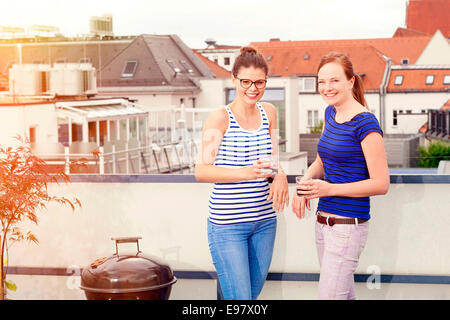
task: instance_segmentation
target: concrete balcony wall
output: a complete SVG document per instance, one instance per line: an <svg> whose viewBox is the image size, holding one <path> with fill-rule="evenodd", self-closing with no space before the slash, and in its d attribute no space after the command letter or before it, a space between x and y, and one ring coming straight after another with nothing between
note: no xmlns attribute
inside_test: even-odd
<svg viewBox="0 0 450 320"><path fill-rule="evenodd" d="M174 271L182 275L194 270L207 275L215 272L208 248L206 227L209 193L213 184L195 182L194 177L189 175L87 176L72 176L72 183L68 185L50 185L51 194L79 197L83 208L74 210L53 204L39 214L39 225L23 224L23 231L31 230L39 239L39 245L24 242L14 244L9 250L7 278L17 284L18 290L9 294L10 299L85 299L84 292L78 288L80 281L79 271L98 258L110 256L116 251L111 237L141 236L140 247L143 253L158 256L168 262ZM450 219L449 210L450 206L449 197L450 176L428 175L391 176L391 186L387 195L372 197L372 208L368 241L355 274L368 279L356 282L356 294L359 299L450 299L449 280L450 276L449 231ZM277 236L270 272L281 276L282 280L268 279L259 299L316 299L319 269L314 236L314 212L310 212L304 220L298 220L289 207L279 214ZM171 299L217 299L216 282L215 277L195 279L180 276L178 282L173 285ZM119 251L132 253L135 249L134 244L119 245ZM290 176L290 196L294 191L294 176ZM314 210L317 206L317 200L311 203ZM392 282L384 278L392 276Z"/></svg>

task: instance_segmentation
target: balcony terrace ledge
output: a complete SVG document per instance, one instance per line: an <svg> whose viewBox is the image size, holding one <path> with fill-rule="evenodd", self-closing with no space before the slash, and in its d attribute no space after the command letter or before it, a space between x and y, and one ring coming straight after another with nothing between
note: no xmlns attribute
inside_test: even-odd
<svg viewBox="0 0 450 320"><path fill-rule="evenodd" d="M79 289L81 269L97 258L111 255L115 251L110 237L131 236L142 236L141 249L144 253L161 257L170 264L179 280L173 287L171 299L216 299L218 295L217 282L208 247L206 232L207 202L212 183L196 183L194 175L71 175L72 184L53 184L49 186L51 193L78 197L84 206L73 213L56 205L49 205L46 211L39 213L39 225L23 225L24 230L31 230L38 238L41 244L16 243L10 251L7 278L17 284L18 290L9 294L10 299L85 299L83 291ZM450 175L405 174L391 176L390 191L385 195L371 198L371 216L368 240L355 274L356 294L359 299L450 299L449 247L450 203L449 197ZM298 220L289 207L279 214L274 254L269 276L259 299L316 299L319 271L314 236L314 211L318 201L312 201L312 211L302 220ZM290 195L294 190L295 176L288 176Z"/></svg>

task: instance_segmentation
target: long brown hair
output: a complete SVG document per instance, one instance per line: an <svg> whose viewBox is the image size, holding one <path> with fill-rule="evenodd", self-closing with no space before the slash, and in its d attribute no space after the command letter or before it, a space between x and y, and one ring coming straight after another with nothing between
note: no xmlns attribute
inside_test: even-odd
<svg viewBox="0 0 450 320"><path fill-rule="evenodd" d="M333 62L338 63L342 66L347 79L348 81L354 76L355 80L352 91L354 97L359 103L367 108L367 104L366 100L364 96L364 91L363 82L360 76L354 72L353 65L348 56L348 55L342 53L336 52L330 52L321 58L317 71L318 72L325 64Z"/></svg>
<svg viewBox="0 0 450 320"><path fill-rule="evenodd" d="M261 53L258 53L256 49L252 47L242 47L240 50L240 55L236 58L232 69L232 73L234 77L236 77L241 67L245 67L246 68L250 67L259 68L263 70L267 77L268 71L268 65L265 59Z"/></svg>

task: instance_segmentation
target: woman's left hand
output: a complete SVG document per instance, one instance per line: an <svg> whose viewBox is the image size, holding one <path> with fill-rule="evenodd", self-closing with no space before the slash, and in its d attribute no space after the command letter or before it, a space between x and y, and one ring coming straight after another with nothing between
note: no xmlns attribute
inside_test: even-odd
<svg viewBox="0 0 450 320"><path fill-rule="evenodd" d="M284 210L284 207L289 205L289 198L288 187L287 176L284 174L276 174L271 185L269 195L267 201L273 199L273 207L277 213L280 211Z"/></svg>
<svg viewBox="0 0 450 320"><path fill-rule="evenodd" d="M312 179L310 180L306 180L297 185L298 194L300 194L309 200L311 199L325 197L332 195L332 184L320 179Z"/></svg>

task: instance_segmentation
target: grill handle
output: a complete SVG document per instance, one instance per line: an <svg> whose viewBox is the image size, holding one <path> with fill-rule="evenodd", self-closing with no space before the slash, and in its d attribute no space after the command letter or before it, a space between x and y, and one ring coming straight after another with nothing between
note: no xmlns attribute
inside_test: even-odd
<svg viewBox="0 0 450 320"><path fill-rule="evenodd" d="M118 244L123 243L129 243L136 242L137 248L137 253L139 253L141 252L139 248L139 240L143 238L141 237L119 237L115 238L112 238L110 239L115 241L116 250L116 254L118 257Z"/></svg>

